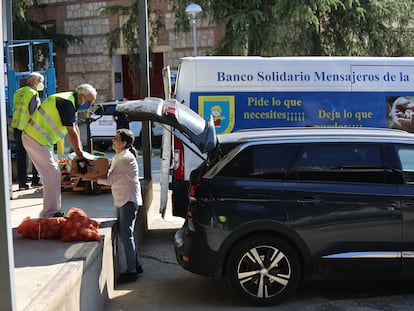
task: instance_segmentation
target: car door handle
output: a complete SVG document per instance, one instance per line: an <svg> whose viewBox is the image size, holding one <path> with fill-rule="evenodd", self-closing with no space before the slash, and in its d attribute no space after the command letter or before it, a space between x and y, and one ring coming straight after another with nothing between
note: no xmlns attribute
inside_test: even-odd
<svg viewBox="0 0 414 311"><path fill-rule="evenodd" d="M297 203L302 204L319 204L323 201L321 199L313 198L305 198L303 199L299 199L298 198Z"/></svg>

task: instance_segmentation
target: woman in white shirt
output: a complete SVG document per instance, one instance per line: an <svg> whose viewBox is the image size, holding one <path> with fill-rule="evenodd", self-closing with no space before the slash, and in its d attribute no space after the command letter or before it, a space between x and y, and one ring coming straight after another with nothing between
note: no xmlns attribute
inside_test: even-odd
<svg viewBox="0 0 414 311"><path fill-rule="evenodd" d="M141 188L139 180L137 157L137 153L133 145L135 137L133 133L127 129L118 129L113 140L113 148L117 154L113 158L106 178L97 178L98 184L110 185L114 201L114 205L117 207L118 227L119 235L124 247L127 264L127 268L126 272L120 274L119 283L134 282L143 271L138 254L134 237L134 228L138 209L142 204Z"/></svg>

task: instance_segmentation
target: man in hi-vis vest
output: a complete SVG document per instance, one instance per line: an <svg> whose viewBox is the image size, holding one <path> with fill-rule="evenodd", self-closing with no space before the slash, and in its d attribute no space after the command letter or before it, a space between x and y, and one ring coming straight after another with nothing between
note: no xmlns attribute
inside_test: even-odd
<svg viewBox="0 0 414 311"><path fill-rule="evenodd" d="M19 190L25 190L29 189L29 185L27 183L27 154L21 140L22 131L25 127L31 116L33 114L40 104L39 91L43 91L44 87L43 83L44 79L43 75L37 72L29 73L27 80L27 85L16 90L13 97L14 108L11 125L13 129L16 147L17 171L17 176L19 184ZM32 162L32 187L40 187L41 185L39 176L35 166Z"/></svg>
<svg viewBox="0 0 414 311"><path fill-rule="evenodd" d="M97 93L94 87L89 84L82 84L77 87L74 92L68 92L58 93L47 97L31 117L27 125L23 130L22 139L24 147L41 175L44 187L43 192L43 209L40 215L41 218L56 217L60 217L64 215L61 209L61 190L60 175L61 173L55 158L53 149L54 145L61 141L67 133L71 145L76 155L77 160L85 165L86 161L83 157L82 152L82 145L80 137L80 132L76 122L76 113L87 110L96 99Z"/></svg>

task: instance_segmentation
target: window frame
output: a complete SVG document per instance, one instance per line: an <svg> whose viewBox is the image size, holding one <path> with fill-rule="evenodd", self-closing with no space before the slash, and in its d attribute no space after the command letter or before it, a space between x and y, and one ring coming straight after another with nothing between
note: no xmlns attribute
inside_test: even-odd
<svg viewBox="0 0 414 311"><path fill-rule="evenodd" d="M251 179L296 182L313 182L336 183L361 183L378 184L397 183L395 177L390 177L389 156L384 142L360 142L340 141L342 142L324 141L303 142L297 141L288 142L275 141L255 142L240 146L236 154L218 168L213 175L222 178L230 178ZM369 165L370 158L365 159L368 167L356 167L355 169L343 167L337 172L333 170L328 172L335 177L323 178L309 178L301 179L294 176L294 167L302 153L305 147L311 145L339 145L345 144L354 147L360 145L375 145L375 148L367 147L367 152L378 152L379 163L372 165L371 178L367 172ZM293 155L288 165L288 170L281 173L281 176L273 177L278 174L269 175L257 173L253 174L254 170L247 167L233 168L229 169L230 166L248 152L257 148L259 149L271 145L286 148L287 145L293 146L289 152L282 152L284 155L289 154ZM350 177L338 179L334 176L342 171L347 173ZM241 172L239 174L229 173L225 170ZM248 171L250 175L244 174ZM380 178L374 177L378 174ZM316 161L321 161L318 157ZM359 149L364 150L361 146ZM252 162L252 158L248 161ZM365 179L360 177L366 177Z"/></svg>

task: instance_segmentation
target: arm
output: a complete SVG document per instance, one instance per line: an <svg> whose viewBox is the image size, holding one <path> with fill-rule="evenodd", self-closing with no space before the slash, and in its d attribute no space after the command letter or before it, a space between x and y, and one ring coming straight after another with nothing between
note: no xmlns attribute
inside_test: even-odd
<svg viewBox="0 0 414 311"><path fill-rule="evenodd" d="M127 183L134 183L138 178L138 165L134 157L130 156L128 157L124 157L118 158L116 162L112 162L110 169L106 178L98 178L97 181L98 183L106 185L112 185L115 183L120 182L126 186Z"/></svg>
<svg viewBox="0 0 414 311"><path fill-rule="evenodd" d="M67 126L68 135L70 143L76 154L76 159L81 159L83 158L82 151L82 144L80 138L80 133L79 129L77 125L73 125L75 126Z"/></svg>
<svg viewBox="0 0 414 311"><path fill-rule="evenodd" d="M56 98L56 107L60 116L62 124L65 126L68 132L69 141L73 149L76 154L76 159L83 159L82 150L82 145L80 137L80 132L79 128L76 123L76 111L72 103L68 100L60 98Z"/></svg>
<svg viewBox="0 0 414 311"><path fill-rule="evenodd" d="M38 107L40 103L40 101L36 95L32 97L29 103L29 114L32 115Z"/></svg>
<svg viewBox="0 0 414 311"><path fill-rule="evenodd" d="M405 97L398 97L394 102L391 110L389 116L395 128L401 129L409 131L412 129L412 125L413 121L412 115L414 110L414 103Z"/></svg>

